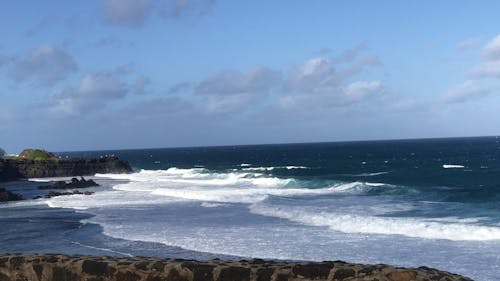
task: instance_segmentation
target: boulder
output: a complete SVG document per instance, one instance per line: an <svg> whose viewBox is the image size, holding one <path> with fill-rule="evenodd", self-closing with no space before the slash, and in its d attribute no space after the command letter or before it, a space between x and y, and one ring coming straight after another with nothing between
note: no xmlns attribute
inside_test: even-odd
<svg viewBox="0 0 500 281"><path fill-rule="evenodd" d="M72 178L70 182L66 183L65 181L57 181L52 183L48 185L38 186L38 189L42 190L53 189L70 189L87 188L91 187L100 186L95 181L91 179L87 180L82 177L79 178L81 179L73 178Z"/></svg>
<svg viewBox="0 0 500 281"><path fill-rule="evenodd" d="M77 190L75 191L67 192L63 192L51 191L44 196L37 196L32 199L49 198L61 196L72 195L91 195L95 193L93 192L88 191L82 192Z"/></svg>
<svg viewBox="0 0 500 281"><path fill-rule="evenodd" d="M12 201L16 201L23 200L22 196L11 192L3 188L0 188L0 202Z"/></svg>

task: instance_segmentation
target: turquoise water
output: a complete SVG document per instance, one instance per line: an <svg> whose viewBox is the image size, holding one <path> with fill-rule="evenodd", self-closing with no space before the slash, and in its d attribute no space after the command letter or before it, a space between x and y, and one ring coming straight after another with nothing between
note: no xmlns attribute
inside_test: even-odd
<svg viewBox="0 0 500 281"><path fill-rule="evenodd" d="M500 272L500 137L479 138L362 142L159 149L60 153L64 156L80 156L91 157L113 154L130 161L136 172L128 175L108 174L93 177L103 186L93 189L97 192L90 196L76 195L0 205L2 225L0 252L53 252L124 255L148 255L205 259L216 257L234 258L241 257L304 260L345 260L350 262L387 263L404 266L430 266L471 276L476 280L493 280ZM36 182L16 182L5 186L29 197L36 195Z"/></svg>

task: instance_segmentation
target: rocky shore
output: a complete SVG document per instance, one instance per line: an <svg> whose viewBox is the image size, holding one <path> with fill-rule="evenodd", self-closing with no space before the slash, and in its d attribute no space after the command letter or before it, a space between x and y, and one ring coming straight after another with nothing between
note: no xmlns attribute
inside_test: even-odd
<svg viewBox="0 0 500 281"><path fill-rule="evenodd" d="M21 179L32 178L55 177L63 177L82 176L93 175L97 173L128 173L132 171L131 167L127 162L111 156L109 157L86 159L80 158L39 160L35 160L19 158L0 158L0 181L11 181Z"/></svg>
<svg viewBox="0 0 500 281"><path fill-rule="evenodd" d="M188 260L149 258L121 258L40 254L6 254L0 256L0 281L15 281L19 280L42 281L158 281L258 281L315 280L342 280L359 281L363 280L384 281L467 281L472 279L426 267L412 268L398 268L387 265L372 265L352 264L339 261L314 263L265 261L258 259L246 261L230 261L214 260L203 262Z"/></svg>

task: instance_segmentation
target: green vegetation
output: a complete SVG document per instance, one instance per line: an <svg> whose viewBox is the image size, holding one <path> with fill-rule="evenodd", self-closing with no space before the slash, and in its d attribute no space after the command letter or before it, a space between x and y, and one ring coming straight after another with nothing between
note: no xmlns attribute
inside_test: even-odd
<svg viewBox="0 0 500 281"><path fill-rule="evenodd" d="M52 153L44 150L38 149L24 149L18 157L20 158L32 160L57 160L58 158Z"/></svg>

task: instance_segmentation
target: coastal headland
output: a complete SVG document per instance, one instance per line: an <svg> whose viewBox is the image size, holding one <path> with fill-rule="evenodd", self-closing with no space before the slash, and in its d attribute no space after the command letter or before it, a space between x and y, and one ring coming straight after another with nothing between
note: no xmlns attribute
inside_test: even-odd
<svg viewBox="0 0 500 281"><path fill-rule="evenodd" d="M0 281L19 280L42 281L73 281L77 280L86 281L161 281L165 280L188 281L258 281L315 280L342 280L359 281L363 280L380 281L468 281L472 279L426 267L412 268L398 268L387 265L367 265L346 263L341 261L312 263L308 262L297 262L265 261L260 259L236 261L213 260L204 262L189 260L134 257L132 258L121 258L40 254L6 254L0 256Z"/></svg>
<svg viewBox="0 0 500 281"><path fill-rule="evenodd" d="M99 158L60 158L49 152L41 150L27 149L22 152L18 157L8 157L0 158L0 181L10 181L31 178L56 177L68 177L93 175L97 173L130 173L132 170L128 162L121 160L114 156L106 156Z"/></svg>

